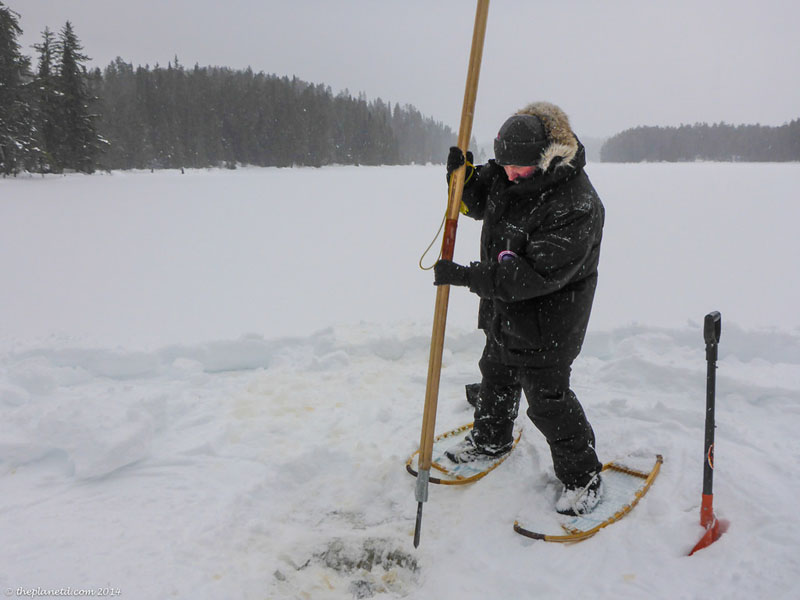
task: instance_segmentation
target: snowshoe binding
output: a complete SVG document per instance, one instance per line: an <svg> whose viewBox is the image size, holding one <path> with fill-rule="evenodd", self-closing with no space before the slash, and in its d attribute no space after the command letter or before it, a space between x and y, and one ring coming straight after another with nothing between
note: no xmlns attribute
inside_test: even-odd
<svg viewBox="0 0 800 600"><path fill-rule="evenodd" d="M561 514L575 516L584 515L589 513L600 503L603 493L603 484L600 473L595 473L586 485L582 486L564 486L561 495L557 501L555 507L557 512Z"/></svg>

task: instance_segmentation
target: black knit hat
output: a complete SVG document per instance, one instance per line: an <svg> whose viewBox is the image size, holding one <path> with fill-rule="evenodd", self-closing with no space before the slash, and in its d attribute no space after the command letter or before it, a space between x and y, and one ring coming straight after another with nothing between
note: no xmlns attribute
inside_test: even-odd
<svg viewBox="0 0 800 600"><path fill-rule="evenodd" d="M543 151L549 144L544 126L537 116L524 114L511 116L502 126L494 142L495 158L496 162L501 165L528 166L538 165Z"/></svg>

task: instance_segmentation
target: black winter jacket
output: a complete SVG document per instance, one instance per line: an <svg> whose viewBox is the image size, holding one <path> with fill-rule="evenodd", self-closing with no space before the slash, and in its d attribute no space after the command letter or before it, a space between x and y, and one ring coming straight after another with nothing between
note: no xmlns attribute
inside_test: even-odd
<svg viewBox="0 0 800 600"><path fill-rule="evenodd" d="M463 202L466 215L483 221L479 262L471 263L469 271L470 290L481 297L478 326L487 332L487 351L496 359L511 365L539 367L570 363L578 356L585 336L595 291L604 217L604 206L584 171L585 161L584 149L575 137L575 147L566 160L561 156L550 157L546 170L537 172L533 177L513 183L508 180L502 167L491 160L485 165L477 167L473 176L464 188ZM516 255L501 261L497 259L502 251L511 251Z"/></svg>

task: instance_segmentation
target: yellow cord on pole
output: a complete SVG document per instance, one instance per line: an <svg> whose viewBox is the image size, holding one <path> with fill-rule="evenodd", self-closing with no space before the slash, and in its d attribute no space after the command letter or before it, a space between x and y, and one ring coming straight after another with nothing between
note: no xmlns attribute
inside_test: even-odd
<svg viewBox="0 0 800 600"><path fill-rule="evenodd" d="M425 257L438 239L443 229L447 215L447 210L443 216L443 217L439 227L433 239L421 256L418 263L421 270L427 271L433 269L435 264L441 257L441 250L435 262L426 268L422 263ZM469 175L465 181L465 185L473 177L475 170L473 163L465 162L466 166L471 168ZM448 198L450 197L453 178L452 176L448 184ZM461 210L462 214L467 214L466 206L461 202Z"/></svg>
<svg viewBox="0 0 800 600"><path fill-rule="evenodd" d="M420 268L425 271L431 270L441 257L441 250L435 262L427 267L422 264L423 260L427 254L434 245L438 239L443 229L446 219L446 212L443 217L439 227L433 239L420 258L418 263Z"/></svg>

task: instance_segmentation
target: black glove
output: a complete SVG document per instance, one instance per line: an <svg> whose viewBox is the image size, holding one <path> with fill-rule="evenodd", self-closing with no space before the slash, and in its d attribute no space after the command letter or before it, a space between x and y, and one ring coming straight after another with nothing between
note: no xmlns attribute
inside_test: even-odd
<svg viewBox="0 0 800 600"><path fill-rule="evenodd" d="M462 165L465 164L465 158L463 153L457 145L450 148L446 164L447 172L446 178L449 184L452 173ZM473 162L473 153L468 150L466 154L467 172L465 175L465 181L468 180L471 173L474 169Z"/></svg>
<svg viewBox="0 0 800 600"><path fill-rule="evenodd" d="M446 259L443 259L434 264L434 286L446 285L469 286L469 267L463 266Z"/></svg>

